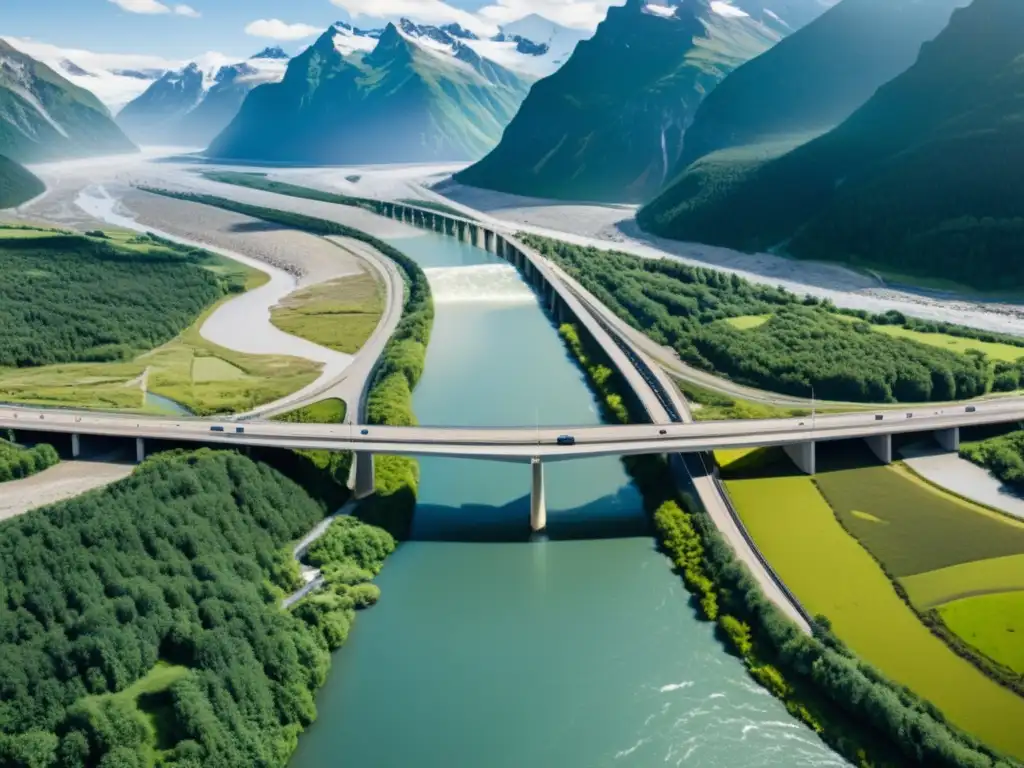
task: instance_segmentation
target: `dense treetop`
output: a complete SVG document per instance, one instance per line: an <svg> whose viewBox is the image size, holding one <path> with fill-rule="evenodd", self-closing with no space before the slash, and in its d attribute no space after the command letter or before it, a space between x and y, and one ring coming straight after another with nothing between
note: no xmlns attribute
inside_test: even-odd
<svg viewBox="0 0 1024 768"><path fill-rule="evenodd" d="M0 366L25 367L71 362L97 362L127 359L169 341L193 322L206 307L230 290L241 290L241 286L203 267L213 260L207 254L140 237L134 245L115 244L99 238L65 234L0 230Z"/></svg>
<svg viewBox="0 0 1024 768"><path fill-rule="evenodd" d="M268 467L232 453L203 450L193 454L163 454L150 459L130 477L110 487L0 524L0 765L15 767L146 766L284 766L302 728L316 717L313 692L323 682L329 663L328 647L336 644L315 624L279 608L280 588L294 587L294 569L285 547L310 529L324 512L301 488ZM346 546L359 553L359 567L380 570L371 552L387 552L385 534L374 532L372 550L358 545L363 525L352 521ZM312 613L336 627L347 624L361 592L349 597L338 587L334 605ZM150 692L137 697L108 695L140 682ZM336 552L349 570L358 566Z"/></svg>

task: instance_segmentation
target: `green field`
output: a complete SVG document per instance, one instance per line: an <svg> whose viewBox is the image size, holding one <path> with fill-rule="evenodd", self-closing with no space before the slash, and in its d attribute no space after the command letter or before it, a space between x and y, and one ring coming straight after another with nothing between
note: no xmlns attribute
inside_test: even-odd
<svg viewBox="0 0 1024 768"><path fill-rule="evenodd" d="M773 315L770 314L764 314L760 315L751 315L727 318L725 322L739 330L751 330L759 327L769 321Z"/></svg>
<svg viewBox="0 0 1024 768"><path fill-rule="evenodd" d="M986 342L940 333L928 333L912 330L896 325L874 325L873 330L893 337L906 338L925 344L963 353L971 349L982 351L991 359L1012 362L1024 357L1024 348L1007 344Z"/></svg>
<svg viewBox="0 0 1024 768"><path fill-rule="evenodd" d="M277 417L273 420L293 423L340 424L344 422L347 411L346 403L339 398L329 398L305 407L288 412Z"/></svg>
<svg viewBox="0 0 1024 768"><path fill-rule="evenodd" d="M939 612L945 624L956 634L988 657L1019 674L1024 676L1024 591L976 596L955 601L939 607Z"/></svg>
<svg viewBox="0 0 1024 768"><path fill-rule="evenodd" d="M892 577L900 578L970 562L1024 553L1024 522L1017 521L942 492L918 478L901 466L874 466L865 448L842 444L843 456L834 451L829 453L821 446L816 484L842 523L883 565ZM869 515L883 522L877 522L864 516Z"/></svg>
<svg viewBox="0 0 1024 768"><path fill-rule="evenodd" d="M828 616L837 635L860 657L938 706L953 723L978 737L994 748L1024 758L1024 700L984 675L933 635L898 594L870 553L845 531L811 478L797 474L779 449L718 455L729 494L754 540L784 581L811 613ZM891 531L896 528L860 520L860 524Z"/></svg>
<svg viewBox="0 0 1024 768"><path fill-rule="evenodd" d="M86 709L93 709L108 703L128 713L136 708L140 711L149 731L142 748L152 761L154 748L161 750L172 748L176 740L173 730L173 712L167 691L174 683L190 674L188 667L158 661L156 665L144 676L117 693L87 696L80 702Z"/></svg>
<svg viewBox="0 0 1024 768"><path fill-rule="evenodd" d="M939 606L957 599L993 593L1008 592L1018 590L1024 592L1024 554L966 563L902 578L901 583L914 605L923 610Z"/></svg>
<svg viewBox="0 0 1024 768"><path fill-rule="evenodd" d="M385 305L384 289L372 275L365 272L359 275L340 278L293 293L272 310L271 318L274 325L286 332L340 352L352 354L358 351L373 333L380 321Z"/></svg>

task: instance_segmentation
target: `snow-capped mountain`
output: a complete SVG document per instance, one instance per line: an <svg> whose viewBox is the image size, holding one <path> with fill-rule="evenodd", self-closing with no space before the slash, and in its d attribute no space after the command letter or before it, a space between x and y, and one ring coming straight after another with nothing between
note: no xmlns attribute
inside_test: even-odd
<svg viewBox="0 0 1024 768"><path fill-rule="evenodd" d="M180 67L181 63L147 55L104 54L82 49L66 49L33 40L11 37L0 38L20 51L43 63L75 85L91 92L114 113L141 93L168 70Z"/></svg>
<svg viewBox="0 0 1024 768"><path fill-rule="evenodd" d="M403 18L395 25L403 34L428 46L434 44L454 50L456 43L470 49L483 58L532 78L544 77L554 72L568 59L578 42L588 38L591 33L562 26L537 15L533 14L500 28L499 33L489 38L483 38L455 23L439 26L419 24ZM345 22L336 22L335 48L345 56L357 51L372 52L384 29L362 29Z"/></svg>
<svg viewBox="0 0 1024 768"><path fill-rule="evenodd" d="M362 30L342 21L332 26L311 46L290 61L283 82L258 87L250 93L238 115L210 147L208 154L216 158L330 164L464 160L478 158L496 144L534 80L480 55L465 30L415 24L405 19L382 30Z"/></svg>
<svg viewBox="0 0 1024 768"><path fill-rule="evenodd" d="M91 93L75 85L55 70L0 39L0 154L18 162L28 163L93 155L132 152L136 149L112 120L106 107Z"/></svg>
<svg viewBox="0 0 1024 768"><path fill-rule="evenodd" d="M134 141L141 144L170 144L188 146L206 146L235 116L249 91L260 85L279 81L284 75L287 65L287 55L279 48L268 48L246 61L224 65L222 56L211 55L190 63L184 68L168 72L154 82L140 95L124 107L117 116L117 122Z"/></svg>

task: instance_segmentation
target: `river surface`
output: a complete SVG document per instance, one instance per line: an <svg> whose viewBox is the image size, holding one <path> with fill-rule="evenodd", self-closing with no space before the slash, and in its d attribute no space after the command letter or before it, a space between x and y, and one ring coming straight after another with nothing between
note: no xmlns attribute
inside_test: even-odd
<svg viewBox="0 0 1024 768"><path fill-rule="evenodd" d="M421 460L422 479L412 541L401 545L377 580L384 594L379 605L361 614L318 697L319 718L301 738L292 767L427 768L579 768L680 765L725 768L844 765L776 701L749 681L740 663L723 652L708 624L697 621L683 585L654 546L639 496L617 458L607 458L550 464L546 468L549 532L542 540L529 540L529 469L526 465L436 458ZM531 292L510 268L482 251L438 235L391 241L425 267L435 293L436 319L424 376L413 398L420 422L432 425L593 425L600 421L595 401Z"/></svg>

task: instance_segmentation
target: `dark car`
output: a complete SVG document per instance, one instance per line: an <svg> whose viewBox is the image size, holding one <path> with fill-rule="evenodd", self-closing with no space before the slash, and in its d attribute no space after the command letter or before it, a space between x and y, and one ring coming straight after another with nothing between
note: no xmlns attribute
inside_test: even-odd
<svg viewBox="0 0 1024 768"><path fill-rule="evenodd" d="M975 406L967 406L965 410L966 410L967 413L973 413L977 410Z"/></svg>
<svg viewBox="0 0 1024 768"><path fill-rule="evenodd" d="M878 421L880 421L884 419L884 416L881 414L876 414L875 416L875 420Z"/></svg>
<svg viewBox="0 0 1024 768"><path fill-rule="evenodd" d="M368 435L369 433L368 429L362 429L360 432L361 435Z"/></svg>
<svg viewBox="0 0 1024 768"><path fill-rule="evenodd" d="M575 437L568 435L562 435L557 438L557 444L561 446L571 446L575 445Z"/></svg>
<svg viewBox="0 0 1024 768"><path fill-rule="evenodd" d="M225 430L223 426L211 426L210 431L213 432L224 432Z"/></svg>
<svg viewBox="0 0 1024 768"><path fill-rule="evenodd" d="M241 434L245 432L245 428L243 427L236 427L235 429L235 433L237 434Z"/></svg>
<svg viewBox="0 0 1024 768"><path fill-rule="evenodd" d="M665 429L660 429L659 432L660 435L665 435L667 434L667 430Z"/></svg>

